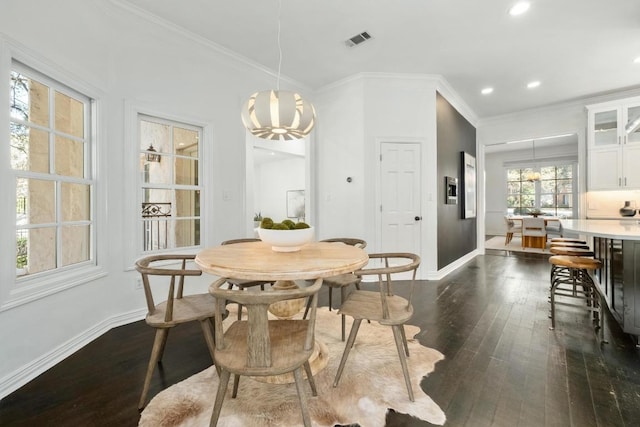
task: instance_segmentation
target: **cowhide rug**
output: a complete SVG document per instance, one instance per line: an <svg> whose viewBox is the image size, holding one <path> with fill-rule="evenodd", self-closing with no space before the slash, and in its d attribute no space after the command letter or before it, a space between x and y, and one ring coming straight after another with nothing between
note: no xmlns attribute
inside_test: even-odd
<svg viewBox="0 0 640 427"><path fill-rule="evenodd" d="M326 426L355 424L364 427L384 426L387 408L410 415L434 424L443 425L446 419L445 415L439 407L420 387L421 378L434 370L435 363L445 357L439 352L421 345L413 338L419 331L418 327L405 325L410 353L408 364L415 398L415 402L409 401L391 329L374 322L363 322L339 384L335 389L332 385L345 344L341 340L341 317L335 312L322 307L317 310L316 339L326 344L329 352L328 365L314 376L319 396L313 397L306 381L307 401L314 426ZM303 425L295 384L274 384L259 382L247 377L241 377L237 399L231 399L232 380L229 385L218 425L239 427L292 426ZM208 426L218 385L218 378L214 366L164 390L154 397L142 413L139 425L143 427L183 427ZM232 311L226 321L234 320L236 316ZM350 318L347 316L347 334L350 327Z"/></svg>

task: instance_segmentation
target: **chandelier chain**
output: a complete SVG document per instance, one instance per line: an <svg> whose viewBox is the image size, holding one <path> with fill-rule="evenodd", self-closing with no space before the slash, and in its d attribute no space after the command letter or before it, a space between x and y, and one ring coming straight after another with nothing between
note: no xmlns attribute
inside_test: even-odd
<svg viewBox="0 0 640 427"><path fill-rule="evenodd" d="M282 60L281 36L281 16L282 0L279 0L278 13L278 19L277 38L277 42L279 54L277 78L276 88L279 92L280 88L280 80Z"/></svg>

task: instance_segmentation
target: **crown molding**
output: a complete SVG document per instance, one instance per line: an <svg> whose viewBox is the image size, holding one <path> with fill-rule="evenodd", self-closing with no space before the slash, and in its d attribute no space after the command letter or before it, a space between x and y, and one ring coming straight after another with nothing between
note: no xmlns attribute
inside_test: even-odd
<svg viewBox="0 0 640 427"><path fill-rule="evenodd" d="M125 11L145 20L150 23L160 26L217 53L223 58L229 60L232 65L242 64L275 78L278 78L278 72L274 70L214 42L165 19L151 13L139 7L120 0L108 0L115 6ZM280 79L307 92L312 91L311 87L285 75L280 74Z"/></svg>

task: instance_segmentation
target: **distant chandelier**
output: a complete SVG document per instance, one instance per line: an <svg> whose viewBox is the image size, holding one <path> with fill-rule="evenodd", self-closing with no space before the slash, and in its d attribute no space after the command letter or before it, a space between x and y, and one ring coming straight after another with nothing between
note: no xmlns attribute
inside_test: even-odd
<svg viewBox="0 0 640 427"><path fill-rule="evenodd" d="M526 180L530 182L540 181L541 180L541 176L540 172L536 171L531 171L533 172L529 172L526 176ZM534 164L536 159L535 154L535 142L536 141L532 140L532 146L533 158Z"/></svg>
<svg viewBox="0 0 640 427"><path fill-rule="evenodd" d="M276 90L269 90L257 92L250 96L242 108L241 115L244 126L254 135L262 139L277 140L286 140L299 139L309 134L315 123L315 111L313 105L302 98L298 93L280 90L280 78L282 58L282 52L280 40L280 18L281 0L280 0L278 14L278 29L277 38L279 57Z"/></svg>

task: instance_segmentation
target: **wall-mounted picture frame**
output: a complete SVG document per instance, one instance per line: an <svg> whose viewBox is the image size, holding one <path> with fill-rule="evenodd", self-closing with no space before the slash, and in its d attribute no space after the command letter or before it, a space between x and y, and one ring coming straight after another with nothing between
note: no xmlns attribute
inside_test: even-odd
<svg viewBox="0 0 640 427"><path fill-rule="evenodd" d="M461 151L463 175L462 192L463 196L462 201L462 218L464 219L476 217L476 181L477 177L476 170L476 160L474 156L463 151L462 153Z"/></svg>
<svg viewBox="0 0 640 427"><path fill-rule="evenodd" d="M287 207L287 218L296 218L301 221L304 221L305 215L305 190L288 190L286 195Z"/></svg>

